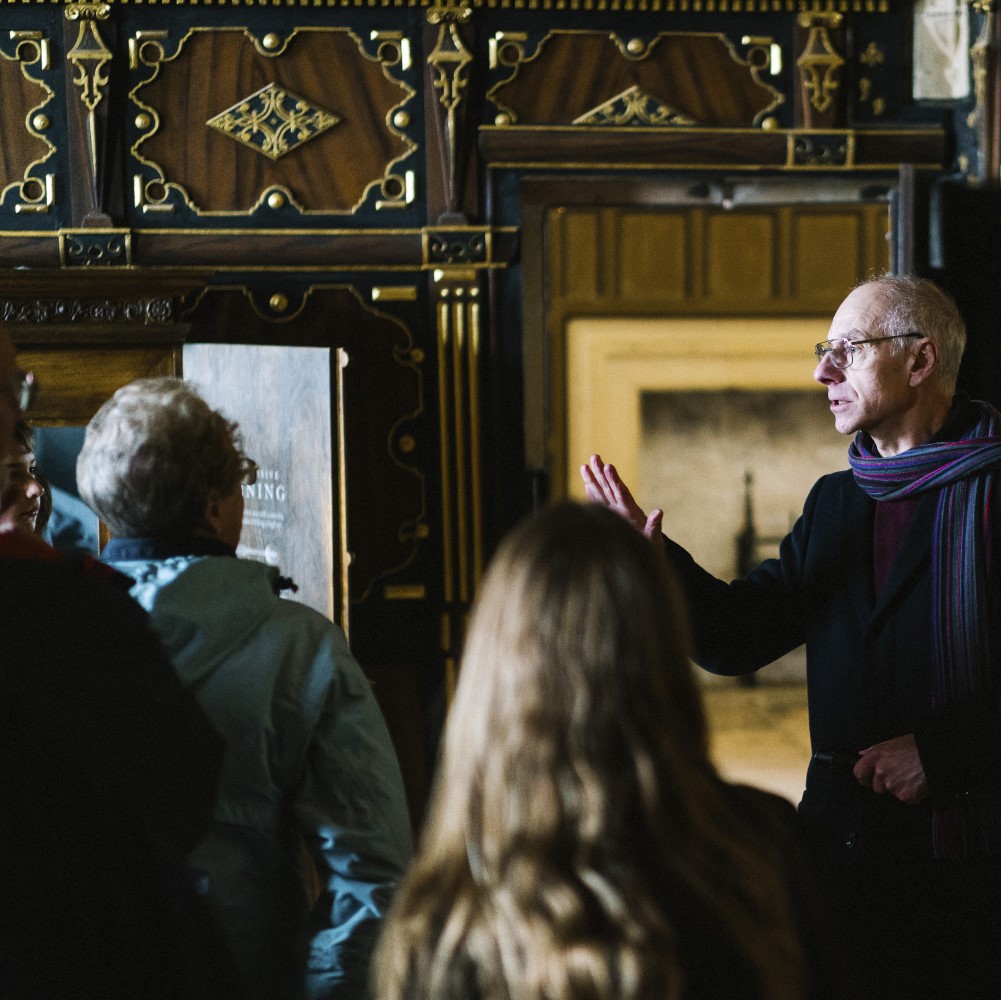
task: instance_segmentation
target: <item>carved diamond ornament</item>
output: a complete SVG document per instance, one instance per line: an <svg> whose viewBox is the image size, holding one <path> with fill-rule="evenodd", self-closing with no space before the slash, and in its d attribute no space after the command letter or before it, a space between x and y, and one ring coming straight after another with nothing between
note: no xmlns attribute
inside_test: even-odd
<svg viewBox="0 0 1001 1000"><path fill-rule="evenodd" d="M272 83L268 85L209 120L206 124L222 132L231 138L275 160L326 131L341 120L339 116L311 104L306 100Z"/></svg>

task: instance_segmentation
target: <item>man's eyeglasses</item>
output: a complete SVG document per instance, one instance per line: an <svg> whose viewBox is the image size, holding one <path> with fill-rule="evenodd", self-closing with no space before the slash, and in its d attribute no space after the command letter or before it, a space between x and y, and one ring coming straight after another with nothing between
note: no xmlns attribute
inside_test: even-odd
<svg viewBox="0 0 1001 1000"><path fill-rule="evenodd" d="M825 355L829 355L833 364L840 369L845 369L851 365L859 346L891 340L908 338L923 337L924 335L918 332L909 332L904 334L874 338L853 340L842 338L838 338L818 343L815 347L815 354L818 359L823 359Z"/></svg>
<svg viewBox="0 0 1001 1000"><path fill-rule="evenodd" d="M256 483L259 467L257 463L246 456L242 456L240 464L240 482L245 485L251 486Z"/></svg>
<svg viewBox="0 0 1001 1000"><path fill-rule="evenodd" d="M26 413L30 408L37 394L38 384L36 377L33 372L17 372L10 377L9 388L11 396L22 413Z"/></svg>

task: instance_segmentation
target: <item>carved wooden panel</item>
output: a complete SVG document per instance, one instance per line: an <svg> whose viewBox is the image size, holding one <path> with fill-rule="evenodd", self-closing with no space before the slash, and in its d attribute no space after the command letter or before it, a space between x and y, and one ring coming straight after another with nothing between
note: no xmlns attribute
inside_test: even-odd
<svg viewBox="0 0 1001 1000"><path fill-rule="evenodd" d="M416 147L393 122L415 90L391 74L389 67L401 61L400 48L380 45L377 55L370 55L355 32L338 28L296 29L286 34L268 33L261 38L242 28L195 28L180 38L168 32L141 40L136 49L139 81L131 95L139 136L133 147L137 209L149 218L185 204L199 213L248 213L264 204L272 210L291 205L305 212L351 213L374 191L377 199L403 205L412 196L406 176L396 168ZM410 121L405 111L395 122Z"/></svg>
<svg viewBox="0 0 1001 1000"><path fill-rule="evenodd" d="M9 31L0 40L0 165L0 206L16 214L34 214L48 211L55 198L54 179L46 180L46 173L42 166L54 153L55 147L42 135L51 123L51 114L45 110L53 96L52 90L33 75L49 57L49 46L41 32Z"/></svg>
<svg viewBox="0 0 1001 1000"><path fill-rule="evenodd" d="M763 312L830 312L858 280L889 269L888 211L886 205L764 205L731 210L677 207L642 211L617 207L561 207L550 211L550 288L555 314L562 315L580 311L605 313L726 311L759 314Z"/></svg>
<svg viewBox="0 0 1001 1000"><path fill-rule="evenodd" d="M551 32L532 54L515 47L521 57L513 60L514 69L509 78L494 86L488 95L496 107L499 125L675 126L752 126L784 101L780 92L760 79L760 67L752 66L721 33L660 33L648 45L638 38L627 41L606 32Z"/></svg>
<svg viewBox="0 0 1001 1000"><path fill-rule="evenodd" d="M108 347L65 348L32 346L18 351L18 363L25 371L35 371L39 384L38 395L32 405L31 419L40 423L63 425L85 425L97 410L119 387L141 377L176 374L178 367L177 351L169 346L157 346L132 348Z"/></svg>

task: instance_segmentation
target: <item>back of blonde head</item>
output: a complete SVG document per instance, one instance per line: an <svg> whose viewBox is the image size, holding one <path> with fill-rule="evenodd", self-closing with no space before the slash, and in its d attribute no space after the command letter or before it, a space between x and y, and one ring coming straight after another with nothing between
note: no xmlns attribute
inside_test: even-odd
<svg viewBox="0 0 1001 1000"><path fill-rule="evenodd" d="M438 782L421 850L397 900L377 957L377 997L526 999L681 997L687 976L670 899L698 908L694 917L720 929L770 998L799 997L801 962L785 890L755 832L728 811L707 756L706 727L687 655L688 642L681 602L662 555L615 515L601 508L564 504L523 525L502 545L485 579L471 623L458 689L447 726Z"/></svg>

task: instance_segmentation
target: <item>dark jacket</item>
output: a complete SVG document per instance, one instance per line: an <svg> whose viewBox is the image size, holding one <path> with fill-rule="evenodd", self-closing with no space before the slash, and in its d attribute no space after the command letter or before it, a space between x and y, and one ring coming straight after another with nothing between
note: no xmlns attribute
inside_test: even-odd
<svg viewBox="0 0 1001 1000"><path fill-rule="evenodd" d="M812 489L799 520L782 543L779 558L765 561L744 579L727 584L704 572L683 549L668 540L667 551L687 593L692 613L698 664L717 674L739 674L755 670L806 642L810 737L814 751L857 751L894 736L915 733L932 798L916 806L906 806L889 796L878 796L856 782L849 765L810 763L801 812L817 836L832 848L859 857L930 858L932 803L945 804L970 787L997 789L1001 765L1001 722L994 704L971 703L938 709L932 707L932 608L931 553L936 494L922 496L889 576L877 599L873 579L873 521L876 504L857 486L850 471L822 477Z"/></svg>
<svg viewBox="0 0 1001 1000"><path fill-rule="evenodd" d="M0 535L0 994L5 998L180 998L200 995L189 976L186 925L190 917L179 862L208 829L224 745L189 694L184 690L140 610L108 570L61 558L44 544Z"/></svg>

